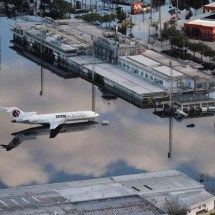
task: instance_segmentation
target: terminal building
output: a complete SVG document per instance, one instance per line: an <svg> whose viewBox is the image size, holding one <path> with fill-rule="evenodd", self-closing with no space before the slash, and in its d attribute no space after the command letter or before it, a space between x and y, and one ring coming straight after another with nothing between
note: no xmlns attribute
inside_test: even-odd
<svg viewBox="0 0 215 215"><path fill-rule="evenodd" d="M204 93L214 89L214 79L207 75L173 60L172 68L169 67L169 59L163 55L154 52L150 54L150 50L146 51L143 46L141 41L136 39L129 39L113 32L109 32L87 23L82 20L75 19L56 21L49 19L44 19L43 22L25 22L13 24L11 29L13 33L13 46L21 54L44 66L51 70L60 70L68 74L73 74L95 84L99 87L104 89L141 108L153 106L153 98L159 98L168 97L170 81L173 85L173 93L178 94L198 92ZM113 39L117 36L117 40Z"/></svg>
<svg viewBox="0 0 215 215"><path fill-rule="evenodd" d="M32 186L4 189L0 190L0 214L5 215L15 215L19 214L28 215L35 215L39 214L50 215L113 215L163 215L167 214L182 215L199 215L208 214L213 211L215 197L205 190L204 186L198 182L178 171L173 170L154 172L130 175L116 176L112 177L70 182Z"/></svg>

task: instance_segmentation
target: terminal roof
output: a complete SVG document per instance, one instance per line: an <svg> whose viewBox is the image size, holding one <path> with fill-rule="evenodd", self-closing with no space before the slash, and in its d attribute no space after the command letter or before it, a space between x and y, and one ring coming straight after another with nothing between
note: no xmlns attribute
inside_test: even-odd
<svg viewBox="0 0 215 215"><path fill-rule="evenodd" d="M110 80L116 84L118 84L138 94L156 93L165 92L163 89L146 81L126 72L120 67L110 64L102 62L99 59L95 58L95 64L94 68L96 73ZM70 57L69 60L83 65L86 69L88 69L92 70L93 65L92 62L92 57L86 56L77 56L75 57Z"/></svg>

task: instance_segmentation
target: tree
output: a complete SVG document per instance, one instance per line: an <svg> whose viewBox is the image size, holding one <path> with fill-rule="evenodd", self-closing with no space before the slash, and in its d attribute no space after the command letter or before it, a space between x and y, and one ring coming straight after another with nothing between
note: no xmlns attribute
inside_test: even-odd
<svg viewBox="0 0 215 215"><path fill-rule="evenodd" d="M49 5L48 3L48 8L50 12L51 17L54 19L61 19L65 17L67 13L71 12L72 8L72 5L66 1L64 0L53 0Z"/></svg>
<svg viewBox="0 0 215 215"><path fill-rule="evenodd" d="M193 52L194 58L196 58L195 53L198 52L198 45L195 43L189 42L188 45L188 49Z"/></svg>
<svg viewBox="0 0 215 215"><path fill-rule="evenodd" d="M159 7L165 4L166 2L166 0L152 0L152 7L155 8Z"/></svg>
<svg viewBox="0 0 215 215"><path fill-rule="evenodd" d="M102 18L103 22L106 23L106 27L107 27L107 23L109 23L109 27L111 22L112 22L111 17L109 14L105 14Z"/></svg>
<svg viewBox="0 0 215 215"><path fill-rule="evenodd" d="M174 199L172 200L166 200L166 201L163 206L164 210L170 215L186 215L187 207L185 205L181 205L178 201L179 200Z"/></svg>
<svg viewBox="0 0 215 215"><path fill-rule="evenodd" d="M204 52L205 54L208 49L208 46L202 42L198 42L197 44L198 50L197 52L201 54L201 58L202 60L202 55L204 55Z"/></svg>
<svg viewBox="0 0 215 215"><path fill-rule="evenodd" d="M209 0L200 0L202 1L194 0L171 0L171 5L172 3L173 7L177 7L177 3L178 5L179 10L185 10L183 9L189 10L191 8L196 9L194 10L200 9L203 5L208 4L209 4Z"/></svg>
<svg viewBox="0 0 215 215"><path fill-rule="evenodd" d="M156 34L153 36L156 37L158 36L157 32L159 28L159 22L157 22L153 21L151 25L155 30Z"/></svg>
<svg viewBox="0 0 215 215"><path fill-rule="evenodd" d="M125 35L126 35L127 31L128 28L132 29L134 25L135 24L129 21L127 21L123 22L123 23L119 25L118 31ZM133 35L131 33L130 31L130 35Z"/></svg>
<svg viewBox="0 0 215 215"><path fill-rule="evenodd" d="M207 49L205 46L204 54L203 52L204 56L209 57L210 62L211 60L211 58L215 56L215 52L211 47L207 46Z"/></svg>
<svg viewBox="0 0 215 215"><path fill-rule="evenodd" d="M127 16L122 7L118 7L116 10L116 16L120 23L121 23L125 20Z"/></svg>

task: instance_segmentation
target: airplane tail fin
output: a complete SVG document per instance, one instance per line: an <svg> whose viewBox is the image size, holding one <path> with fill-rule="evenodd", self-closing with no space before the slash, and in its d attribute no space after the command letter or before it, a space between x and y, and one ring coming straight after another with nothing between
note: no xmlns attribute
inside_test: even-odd
<svg viewBox="0 0 215 215"><path fill-rule="evenodd" d="M1 144L0 146L2 146L2 148L6 148L7 146L8 145Z"/></svg>
<svg viewBox="0 0 215 215"><path fill-rule="evenodd" d="M11 150L9 146L8 148L8 145L5 145L4 144L0 145L0 146L7 151L10 151Z"/></svg>
<svg viewBox="0 0 215 215"><path fill-rule="evenodd" d="M17 119L22 118L22 117L24 114L24 112L16 107L4 107L0 106L0 110L8 113L14 118Z"/></svg>

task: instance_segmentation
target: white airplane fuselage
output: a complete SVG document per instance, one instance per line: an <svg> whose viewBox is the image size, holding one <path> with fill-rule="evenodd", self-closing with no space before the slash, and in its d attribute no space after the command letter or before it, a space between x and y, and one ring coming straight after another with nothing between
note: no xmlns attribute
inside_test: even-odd
<svg viewBox="0 0 215 215"><path fill-rule="evenodd" d="M36 124L50 124L50 122L58 120L61 121L61 118L63 122L71 121L88 120L92 120L96 118L99 114L96 113L92 111L80 111L76 112L65 112L59 113L41 114L36 114L28 116L23 116L23 118L16 119L11 122L19 123Z"/></svg>

